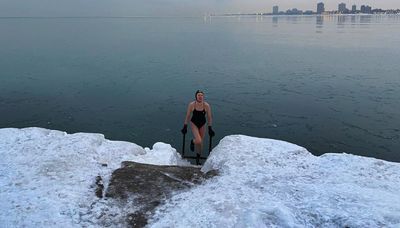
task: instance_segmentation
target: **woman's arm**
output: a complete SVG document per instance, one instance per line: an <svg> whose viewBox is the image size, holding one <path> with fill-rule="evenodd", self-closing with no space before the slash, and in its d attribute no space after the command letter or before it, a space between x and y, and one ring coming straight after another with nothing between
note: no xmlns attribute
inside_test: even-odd
<svg viewBox="0 0 400 228"><path fill-rule="evenodd" d="M207 114L208 126L212 126L212 114L210 105L207 103L206 104L206 110Z"/></svg>
<svg viewBox="0 0 400 228"><path fill-rule="evenodd" d="M189 104L187 110L186 116L184 121L184 125L187 125L188 122L190 117L190 113L192 112L192 105L193 107L192 103L194 103L192 102L190 103Z"/></svg>

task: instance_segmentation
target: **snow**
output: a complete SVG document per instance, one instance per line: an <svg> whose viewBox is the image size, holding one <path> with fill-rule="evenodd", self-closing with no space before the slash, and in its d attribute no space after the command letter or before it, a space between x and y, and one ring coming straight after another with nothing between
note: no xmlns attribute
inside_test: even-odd
<svg viewBox="0 0 400 228"><path fill-rule="evenodd" d="M239 135L225 137L213 151L201 170L206 172L212 169L218 169L221 175L189 191L175 195L166 205L159 207L152 221L152 227L187 227L195 225L201 227L400 227L400 164L369 158L345 154L326 154L320 157L314 156L305 149L296 145L281 141L257 138Z"/></svg>
<svg viewBox="0 0 400 228"><path fill-rule="evenodd" d="M162 143L156 143L152 150L131 143L106 140L103 135L82 133L70 134L59 131L36 128L14 129L0 129L0 227L74 227L89 226L96 224L96 220L107 205L103 205L95 210L90 210L92 202L96 202L93 186L98 175L102 177L106 188L112 171L120 167L121 161L133 161L159 165L180 165L189 163L182 160L179 155L170 145Z"/></svg>
<svg viewBox="0 0 400 228"><path fill-rule="evenodd" d="M241 135L232 135L224 138L214 149L202 168L203 173L216 168L220 174L187 191L177 193L163 205L159 206L150 222L150 227L340 227L400 227L400 164L376 159L346 154L327 154L317 157L308 152L305 148L283 141L250 137ZM162 165L188 165L170 145L162 143L155 143L152 149L144 148L132 143L106 140L103 135L84 133L68 134L64 132L39 128L27 128L23 129L7 128L0 130L0 227L83 227L124 226L124 214L136 209L119 205L114 202L96 198L93 188L95 177L101 175L106 186L113 170L119 168L122 161L132 161ZM116 215L114 219L104 216L105 212Z"/></svg>

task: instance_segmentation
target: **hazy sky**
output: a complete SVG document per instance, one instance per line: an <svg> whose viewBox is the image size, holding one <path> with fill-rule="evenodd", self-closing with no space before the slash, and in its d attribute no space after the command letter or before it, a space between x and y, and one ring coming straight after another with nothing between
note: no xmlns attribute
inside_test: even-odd
<svg viewBox="0 0 400 228"><path fill-rule="evenodd" d="M192 15L199 16L207 13L233 13L268 12L272 12L272 5L278 5L280 10L285 10L289 8L296 8L304 10L316 10L316 4L321 1L311 0L0 0L0 17L11 16L154 16L158 15L165 16L188 16ZM332 10L337 9L338 3L343 2L347 4L347 8L351 8L351 4L356 4L359 10L360 4L366 4L376 8L400 8L400 0L324 0L326 10Z"/></svg>

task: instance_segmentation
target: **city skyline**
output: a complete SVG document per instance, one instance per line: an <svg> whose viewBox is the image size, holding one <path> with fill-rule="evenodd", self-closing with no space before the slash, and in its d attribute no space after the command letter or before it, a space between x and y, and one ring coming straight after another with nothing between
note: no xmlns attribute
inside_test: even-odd
<svg viewBox="0 0 400 228"><path fill-rule="evenodd" d="M316 11L312 10L306 10L294 8L289 9L285 10L280 10L278 5L273 6L272 10L272 15L299 15L306 14L304 15L317 14L354 14L361 13L366 14L391 13L400 14L400 9L387 9L375 8L371 6L367 5L362 5L357 7L356 3L350 6L349 6L342 2L338 4L337 9L335 10L326 10L324 2L319 2L316 6ZM271 13L262 13L265 14L271 14Z"/></svg>
<svg viewBox="0 0 400 228"><path fill-rule="evenodd" d="M339 4L344 3L349 10L354 5L356 4L358 11L361 5L370 6L374 8L389 9L400 9L400 1L382 1L360 0L339 0L335 1L319 0L305 3L301 1L288 3L285 1L274 1L278 3L272 6L271 5L271 10L273 6L279 6L280 11L284 9L286 10L295 8L305 10L310 10L317 11L317 4L322 2L324 5L325 11L333 11L338 10Z"/></svg>
<svg viewBox="0 0 400 228"><path fill-rule="evenodd" d="M32 0L28 1L22 0L0 0L0 17L17 16L200 16L209 13L221 14L226 13L249 13L272 12L272 7L276 5L282 10L297 8L305 11L309 10L316 11L317 2L324 2L326 12L327 11L337 10L338 4L342 2L346 4L350 9L353 4L359 6L364 5L368 5L374 8L391 9L400 9L400 0L344 0L326 1L316 0L312 1L308 0L275 0L271 1L259 0L204 0L200 1L196 0L116 0L112 1L106 0Z"/></svg>

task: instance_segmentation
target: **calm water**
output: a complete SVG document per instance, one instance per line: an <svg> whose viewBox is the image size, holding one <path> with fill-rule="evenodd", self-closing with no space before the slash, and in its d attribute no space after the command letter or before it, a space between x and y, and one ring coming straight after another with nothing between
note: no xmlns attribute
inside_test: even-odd
<svg viewBox="0 0 400 228"><path fill-rule="evenodd" d="M214 142L218 142L224 135L239 134L279 139L292 142L305 147L315 154L330 152L344 152L380 158L400 162L400 16L306 16L302 17L231 17L209 18L0 18L0 127L25 127L36 126L72 132L101 132L109 139L131 141L143 146L151 146L158 141L168 142L180 151L181 145L181 135L179 130L182 126L187 104L193 97L195 90L200 89L206 91L206 99L212 106L214 113L214 127L217 134Z"/></svg>

